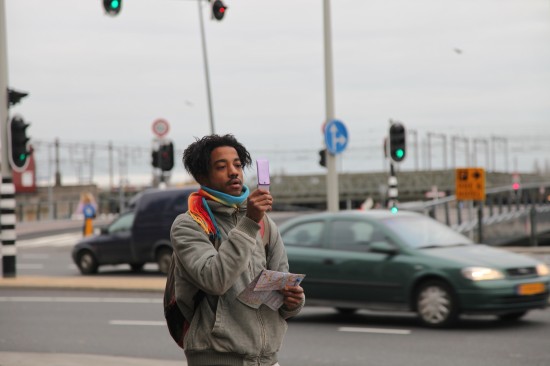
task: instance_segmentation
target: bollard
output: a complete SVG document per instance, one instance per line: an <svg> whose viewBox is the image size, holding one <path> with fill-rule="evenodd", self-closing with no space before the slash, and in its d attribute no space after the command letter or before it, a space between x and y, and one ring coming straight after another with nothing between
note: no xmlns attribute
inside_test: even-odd
<svg viewBox="0 0 550 366"><path fill-rule="evenodd" d="M90 216L89 218L85 218L84 227L84 234L83 232L84 238L93 234L93 220Z"/></svg>

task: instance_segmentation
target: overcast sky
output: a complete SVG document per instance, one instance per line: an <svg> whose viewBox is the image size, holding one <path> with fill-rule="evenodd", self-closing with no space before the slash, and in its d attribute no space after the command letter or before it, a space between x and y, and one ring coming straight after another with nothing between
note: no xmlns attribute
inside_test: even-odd
<svg viewBox="0 0 550 366"><path fill-rule="evenodd" d="M331 0L332 20L335 107L336 117L346 124L350 137L350 147L380 146L391 118L401 120L407 128L417 130L421 134L428 132L474 137L504 136L528 141L536 136L550 137L550 0ZM197 3L193 0L123 0L121 13L115 17L105 16L101 0L5 0L7 21L9 86L31 93L12 113L19 113L32 123L29 134L39 140L85 141L150 144L153 137L151 122L162 117L170 122L170 136L179 148L210 132ZM321 126L325 118L325 107L322 0L226 0L229 10L221 23L210 19L210 7L204 2L205 25L216 133L234 133L251 148L292 148L319 149L322 143Z"/></svg>

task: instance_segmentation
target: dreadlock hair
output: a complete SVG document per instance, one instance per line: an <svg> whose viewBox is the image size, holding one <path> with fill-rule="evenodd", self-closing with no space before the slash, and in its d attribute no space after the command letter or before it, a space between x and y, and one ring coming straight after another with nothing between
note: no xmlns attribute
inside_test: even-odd
<svg viewBox="0 0 550 366"><path fill-rule="evenodd" d="M227 146L232 147L236 150L242 165L245 168L251 166L252 162L251 156L244 146L236 140L236 138L231 134L227 134L222 136L215 134L205 136L200 139L196 138L196 141L192 143L184 150L183 157L183 164L188 173L190 173L196 181L199 181L201 177L207 177L209 172L211 152L218 147Z"/></svg>

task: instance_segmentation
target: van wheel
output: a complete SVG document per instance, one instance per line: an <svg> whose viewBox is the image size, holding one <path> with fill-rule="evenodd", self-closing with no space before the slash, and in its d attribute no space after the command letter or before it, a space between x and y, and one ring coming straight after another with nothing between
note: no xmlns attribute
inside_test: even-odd
<svg viewBox="0 0 550 366"><path fill-rule="evenodd" d="M160 272L166 274L168 271L170 266L172 255L172 251L169 249L164 248L166 249L161 249L158 253L156 258L158 266Z"/></svg>
<svg viewBox="0 0 550 366"><path fill-rule="evenodd" d="M90 251L86 250L79 253L78 258L77 265L81 273L86 275L90 274L94 274L98 272L98 263L96 259Z"/></svg>

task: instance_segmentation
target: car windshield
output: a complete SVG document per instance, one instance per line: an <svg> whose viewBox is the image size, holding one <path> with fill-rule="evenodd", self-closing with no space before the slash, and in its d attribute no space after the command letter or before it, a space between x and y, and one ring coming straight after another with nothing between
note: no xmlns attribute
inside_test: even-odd
<svg viewBox="0 0 550 366"><path fill-rule="evenodd" d="M396 216L383 220L384 225L388 227L393 232L405 243L409 246L415 248L429 248L444 247L464 245L469 245L474 244L470 239L446 226L430 218L421 216L415 217L402 217Z"/></svg>

